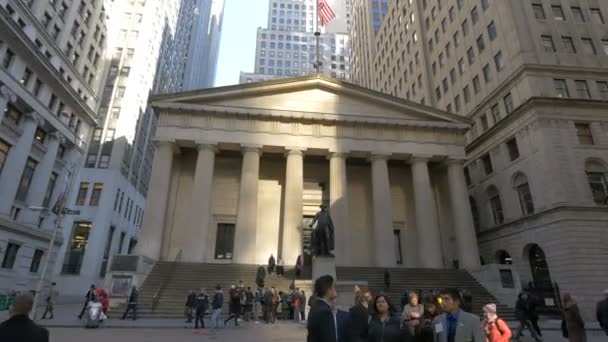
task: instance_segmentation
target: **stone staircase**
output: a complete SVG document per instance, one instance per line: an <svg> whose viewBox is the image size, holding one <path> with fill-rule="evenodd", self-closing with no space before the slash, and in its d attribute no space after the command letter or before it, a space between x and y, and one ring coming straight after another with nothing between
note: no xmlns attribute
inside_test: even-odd
<svg viewBox="0 0 608 342"><path fill-rule="evenodd" d="M389 268L391 283L389 290L384 287L384 268L360 267L337 267L337 276L339 281L367 281L369 287L374 293L383 292L389 296L394 305L400 307L401 294L406 290L427 293L431 291L438 291L445 288L456 288L469 291L473 298L473 313L482 316L482 307L488 303L497 303L499 315L504 319L510 320L514 319L513 309L497 302L496 298L491 294L470 274L466 270L446 269L439 270L435 269L427 269Z"/></svg>

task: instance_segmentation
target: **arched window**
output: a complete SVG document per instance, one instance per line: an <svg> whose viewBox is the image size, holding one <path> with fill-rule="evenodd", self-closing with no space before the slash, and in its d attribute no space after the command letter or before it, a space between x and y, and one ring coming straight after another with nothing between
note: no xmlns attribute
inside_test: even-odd
<svg viewBox="0 0 608 342"><path fill-rule="evenodd" d="M536 287L543 288L549 288L552 286L552 282L550 274L548 265L545 254L541 247L536 244L532 244L525 247L523 251L527 251L533 280Z"/></svg>
<svg viewBox="0 0 608 342"><path fill-rule="evenodd" d="M607 204L608 196L608 191L607 172L605 166L600 162L596 160L588 160L585 165L585 170L587 177L588 182L593 196L594 202L598 204Z"/></svg>
<svg viewBox="0 0 608 342"><path fill-rule="evenodd" d="M493 218L495 224L501 224L504 222L504 218L502 206L498 190L494 186L490 186L487 190L487 195L490 206L492 212Z"/></svg>
<svg viewBox="0 0 608 342"><path fill-rule="evenodd" d="M472 217L473 219L474 227L477 233L480 231L480 220L478 208L475 199L471 196L469 196Z"/></svg>
<svg viewBox="0 0 608 342"><path fill-rule="evenodd" d="M517 192L520 204L521 209L524 216L530 215L534 213L534 206L527 178L523 173L519 172L513 176L513 186Z"/></svg>
<svg viewBox="0 0 608 342"><path fill-rule="evenodd" d="M513 261L510 255L507 251L503 250L499 250L498 252L497 250L495 257L496 257L496 261L498 264L505 265L512 265L513 263Z"/></svg>

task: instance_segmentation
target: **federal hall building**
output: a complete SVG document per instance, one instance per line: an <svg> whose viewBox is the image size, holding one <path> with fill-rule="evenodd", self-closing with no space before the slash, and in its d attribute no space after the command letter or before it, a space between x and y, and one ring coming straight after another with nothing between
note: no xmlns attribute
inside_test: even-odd
<svg viewBox="0 0 608 342"><path fill-rule="evenodd" d="M142 230L136 253L157 260L171 261L178 257L185 262L265 264L271 254L284 260L286 265L294 265L299 255L303 255L305 263L310 263L310 232L309 223L321 204L327 204L335 227L335 259L338 266L449 268L474 268L480 265L480 259L463 166L465 155L464 135L470 125L468 119L439 110L402 100L320 75L216 88L156 97L151 100L159 115L156 137L156 149Z"/></svg>

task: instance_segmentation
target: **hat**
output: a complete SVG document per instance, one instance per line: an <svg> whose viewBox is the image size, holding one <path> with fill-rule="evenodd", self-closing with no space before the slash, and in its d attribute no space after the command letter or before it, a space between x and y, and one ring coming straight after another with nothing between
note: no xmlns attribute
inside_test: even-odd
<svg viewBox="0 0 608 342"><path fill-rule="evenodd" d="M484 306L483 309L484 312L493 313L495 314L497 310L496 306L497 305L492 303Z"/></svg>

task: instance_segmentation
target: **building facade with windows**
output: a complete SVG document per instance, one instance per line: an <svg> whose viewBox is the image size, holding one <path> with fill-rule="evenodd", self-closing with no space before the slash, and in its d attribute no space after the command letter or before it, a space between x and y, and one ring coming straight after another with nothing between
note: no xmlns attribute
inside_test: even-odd
<svg viewBox="0 0 608 342"><path fill-rule="evenodd" d="M608 4L602 1L524 1L461 0L449 1L425 0L401 0L392 2L378 34L373 64L367 66L374 70L373 87L380 91L463 115L473 120L474 124L467 134L467 162L466 169L471 205L476 224L481 255L486 263L513 263L525 282L533 282L544 297L552 299L553 286L556 282L563 292L571 292L582 305L585 315L590 318L608 275L608 269L597 261L607 254L606 168L608 160L604 150L607 123L602 114L606 112L608 96Z"/></svg>
<svg viewBox="0 0 608 342"><path fill-rule="evenodd" d="M142 219L153 157L155 149L152 138L158 122L157 116L147 103L150 94L179 91L184 86L190 34L196 1L192 0L137 0L114 2L110 10L110 44L108 74L102 88L99 110L99 123L92 133L84 159L83 168L69 198L69 205L81 213L66 220L65 239L55 271L60 294L65 297L82 296L81 292L92 284L103 284L109 260L114 254L129 254L137 242Z"/></svg>
<svg viewBox="0 0 608 342"><path fill-rule="evenodd" d="M107 11L101 1L77 1L73 0L53 1L32 0L26 1L1 0L0 5L0 239L0 292L35 289L44 263L49 257L52 265L58 258L58 248L66 240L59 236L53 250L49 252L49 245L56 217L50 210L73 178L77 177L84 152L88 148L89 138L96 123L96 110L99 104L99 87L106 69L104 58L107 42ZM68 230L63 225L61 232Z"/></svg>
<svg viewBox="0 0 608 342"><path fill-rule="evenodd" d="M316 73L315 64L317 60L317 39L314 34L317 29L316 8L316 2L312 0L271 0L269 4L269 14L267 28L258 28L256 42L256 58L253 74L269 75L272 79L293 76L301 76ZM319 36L319 59L322 63L319 72L340 79L350 79L350 37L347 31L347 21L346 13L337 12L336 19L330 21L325 31ZM348 5L344 4L338 8L350 11L350 1ZM331 27L341 31L330 31ZM257 77L248 77L252 80L257 80Z"/></svg>

